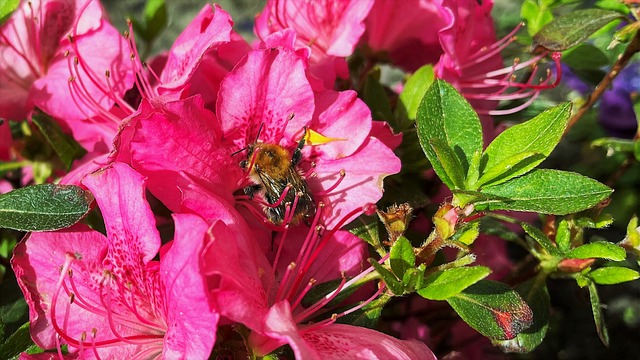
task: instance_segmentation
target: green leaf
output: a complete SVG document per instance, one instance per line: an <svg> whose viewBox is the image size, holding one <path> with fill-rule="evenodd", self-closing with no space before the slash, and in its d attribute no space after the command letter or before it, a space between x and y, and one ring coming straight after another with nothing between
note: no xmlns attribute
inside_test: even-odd
<svg viewBox="0 0 640 360"><path fill-rule="evenodd" d="M400 101L406 112L408 119L415 120L417 115L418 108L426 92L435 80L434 70L432 65L424 65L411 75L407 79L402 92L399 96Z"/></svg>
<svg viewBox="0 0 640 360"><path fill-rule="evenodd" d="M556 243L559 249L563 252L569 251L571 244L571 235L568 222L564 219L560 221L556 234Z"/></svg>
<svg viewBox="0 0 640 360"><path fill-rule="evenodd" d="M45 138L50 144L62 162L65 166L67 170L70 170L73 161L80 158L86 154L86 150L79 145L73 138L64 133L61 127L49 116L41 112L36 112L32 117L33 122L38 128Z"/></svg>
<svg viewBox="0 0 640 360"><path fill-rule="evenodd" d="M640 140L636 140L634 144L634 149L633 153L636 160L639 161L640 161Z"/></svg>
<svg viewBox="0 0 640 360"><path fill-rule="evenodd" d="M602 241L598 241L582 245L567 252L566 255L567 258L581 259L600 258L616 261L621 261L626 259L626 251L621 247L612 243Z"/></svg>
<svg viewBox="0 0 640 360"><path fill-rule="evenodd" d="M445 143L455 154L463 168L463 174L467 173L474 154L482 151L482 130L478 116L470 105L450 84L438 79L427 91L418 109L417 116L417 132L421 146L437 174L449 188L454 188L454 184L448 176L436 153L430 144L431 139L438 139Z"/></svg>
<svg viewBox="0 0 640 360"><path fill-rule="evenodd" d="M595 283L602 285L607 285L616 284L624 282L632 281L640 278L640 274L636 271L625 267L620 267L611 266L607 267L603 267L590 272L588 276L592 278Z"/></svg>
<svg viewBox="0 0 640 360"><path fill-rule="evenodd" d="M365 79L363 91L363 100L371 110L372 117L375 119L384 120L388 121L396 131L401 130L396 128L395 124L393 123L394 117L392 112L389 98L384 88L379 81L380 70L376 68L369 73Z"/></svg>
<svg viewBox="0 0 640 360"><path fill-rule="evenodd" d="M490 168L485 171L475 184L473 184L473 188L496 185L507 181L513 178L523 174L529 171L540 163L546 156L542 154L531 152L526 152L524 153L516 154L503 160L499 163Z"/></svg>
<svg viewBox="0 0 640 360"><path fill-rule="evenodd" d="M635 144L633 140L614 138L600 138L592 141L591 146L596 147L601 147L607 149L607 155L611 155L615 152L620 152L633 153Z"/></svg>
<svg viewBox="0 0 640 360"><path fill-rule="evenodd" d="M392 293L396 295L404 295L404 288L402 283L398 280L394 274L383 266L373 259L369 259L369 261L376 271L377 271L381 278Z"/></svg>
<svg viewBox="0 0 640 360"><path fill-rule="evenodd" d="M589 291L591 306L597 332L600 339L605 346L609 347L609 338L608 333L601 310L601 306L595 283L590 283L588 287Z"/></svg>
<svg viewBox="0 0 640 360"><path fill-rule="evenodd" d="M544 250L551 255L555 256L559 256L562 254L559 250L552 242L542 231L526 222L519 223L524 231L540 245Z"/></svg>
<svg viewBox="0 0 640 360"><path fill-rule="evenodd" d="M563 51L572 47L585 40L598 30L613 20L624 18L620 13L613 11L598 9L586 9L574 11L558 17L548 24L543 27L533 38L535 44L551 51Z"/></svg>
<svg viewBox="0 0 640 360"><path fill-rule="evenodd" d="M390 267L398 279L402 279L407 270L414 267L415 263L415 256L413 247L407 238L401 235L392 246L390 250Z"/></svg>
<svg viewBox="0 0 640 360"><path fill-rule="evenodd" d="M541 276L537 276L519 285L516 290L531 308L533 315L533 324L528 328L519 333L514 339L502 341L496 343L503 351L525 353L531 351L541 344L545 337L549 326L550 310L550 297L545 282L545 278Z"/></svg>
<svg viewBox="0 0 640 360"><path fill-rule="evenodd" d="M164 0L147 0L144 10L144 15L146 26L146 35L148 36L148 40L150 41L158 37L160 34L166 27L168 23L168 19L166 5Z"/></svg>
<svg viewBox="0 0 640 360"><path fill-rule="evenodd" d="M19 0L4 0L0 1L0 25L2 25L12 14L18 7L20 2Z"/></svg>
<svg viewBox="0 0 640 360"><path fill-rule="evenodd" d="M584 210L594 206L609 196L613 190L597 181L576 173L555 170L539 169L499 185L483 188L482 193L486 195L509 199L507 200L489 200L483 203L476 203L476 209L527 211L548 214L563 215Z"/></svg>
<svg viewBox="0 0 640 360"><path fill-rule="evenodd" d="M392 297L385 294L366 305L361 309L338 318L338 323L348 324L354 326L367 327L365 328L375 329L384 307ZM279 356L278 359L282 359Z"/></svg>
<svg viewBox="0 0 640 360"><path fill-rule="evenodd" d="M362 239L372 246L377 247L381 245L380 241L378 224L379 224L378 218L374 216L361 215L346 226L346 228L348 231Z"/></svg>
<svg viewBox="0 0 640 360"><path fill-rule="evenodd" d="M529 121L510 127L495 138L486 149L483 156L484 169L490 172L496 167L508 174L502 181L527 173L545 159L553 150L561 138L567 125L571 112L571 103L564 103L543 112ZM533 153L542 155L538 157L527 157L517 162L517 156L526 153ZM512 159L509 167L504 165L507 159ZM478 181L482 183L483 177ZM519 163L523 165L516 166Z"/></svg>
<svg viewBox="0 0 640 360"><path fill-rule="evenodd" d="M469 287L458 294L446 300L464 321L481 334L493 340L508 340L513 338L519 333L533 324L533 316L532 311L518 293L501 283L485 280L481 281Z"/></svg>
<svg viewBox="0 0 640 360"><path fill-rule="evenodd" d="M22 231L45 231L61 229L73 225L89 212L93 197L91 193L77 186L69 185L41 184L17 189L0 196L0 227L9 228Z"/></svg>
<svg viewBox="0 0 640 360"><path fill-rule="evenodd" d="M525 0L522 5L520 15L522 19L526 20L527 24L527 31L531 36L538 32L542 27L553 20L553 15L550 9L546 6L540 6L537 1L533 0Z"/></svg>
<svg viewBox="0 0 640 360"><path fill-rule="evenodd" d="M477 266L473 267L462 267L454 268L438 271L429 275L424 282L425 286L417 291L420 296L432 300L445 300L453 296L457 295L465 289L483 279L492 272L489 268L482 266Z"/></svg>
<svg viewBox="0 0 640 360"><path fill-rule="evenodd" d="M600 49L590 44L581 44L565 52L562 57L562 61L574 70L591 70L598 69L609 64L609 59Z"/></svg>
<svg viewBox="0 0 640 360"><path fill-rule="evenodd" d="M18 355L34 344L30 336L29 329L29 323L25 323L15 332L2 344L0 346L0 359L8 359Z"/></svg>
<svg viewBox="0 0 640 360"><path fill-rule="evenodd" d="M455 189L464 189L465 187L464 171L458 159L451 148L443 141L437 138L433 138L428 140L428 145L433 153L435 154L439 163L442 167L446 175L449 182L453 185Z"/></svg>

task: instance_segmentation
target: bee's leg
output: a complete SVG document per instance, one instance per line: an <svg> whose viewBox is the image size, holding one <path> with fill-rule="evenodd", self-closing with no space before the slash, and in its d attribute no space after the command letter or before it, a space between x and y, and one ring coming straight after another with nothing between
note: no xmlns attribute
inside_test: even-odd
<svg viewBox="0 0 640 360"><path fill-rule="evenodd" d="M291 164L295 166L299 163L302 158L302 154L301 149L303 148L306 138L307 130L305 126L304 131L304 133L292 155Z"/></svg>
<svg viewBox="0 0 640 360"><path fill-rule="evenodd" d="M253 184L255 185L251 185L244 188L243 191L249 198L253 199L254 195L262 189L262 186L258 184Z"/></svg>

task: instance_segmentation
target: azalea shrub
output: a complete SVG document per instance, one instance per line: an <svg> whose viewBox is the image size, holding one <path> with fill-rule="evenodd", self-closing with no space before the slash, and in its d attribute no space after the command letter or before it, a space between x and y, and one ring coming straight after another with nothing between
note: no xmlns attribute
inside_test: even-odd
<svg viewBox="0 0 640 360"><path fill-rule="evenodd" d="M267 0L238 13L240 6L205 3L165 47L166 29L181 14L162 0L149 0L128 18L112 17L99 0L6 0L0 6L0 359L341 359L632 358L639 328L640 228L636 214L640 207L640 134L637 117L639 68L633 57L640 49L640 8L635 1L599 1L589 5L574 1L384 0Z"/></svg>

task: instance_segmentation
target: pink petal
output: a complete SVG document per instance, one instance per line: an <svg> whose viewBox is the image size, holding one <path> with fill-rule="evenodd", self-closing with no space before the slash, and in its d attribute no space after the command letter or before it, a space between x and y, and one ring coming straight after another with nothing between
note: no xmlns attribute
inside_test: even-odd
<svg viewBox="0 0 640 360"><path fill-rule="evenodd" d="M316 113L314 116L313 129L328 138L334 138L338 140L317 146L317 150L322 153L322 158L339 159L351 155L358 149L369 136L371 128L371 114L369 108L357 97L357 93L351 90L339 92L329 90L316 94Z"/></svg>
<svg viewBox="0 0 640 360"><path fill-rule="evenodd" d="M167 316L166 320L168 329L165 335L163 356L169 358L208 358L215 342L217 326L219 315L210 306L208 296L208 290L201 272L200 255L208 237L207 233L208 225L203 219L195 215L177 214L173 216L175 221L175 236L172 247L161 260L160 267L162 281L164 285L167 308Z"/></svg>
<svg viewBox="0 0 640 360"><path fill-rule="evenodd" d="M424 343L413 340L400 340L374 330L362 327L340 324L331 324L305 333L304 328L300 329L303 339L309 347L316 351L321 359L328 359L399 360L436 360L435 356L432 352Z"/></svg>
<svg viewBox="0 0 640 360"><path fill-rule="evenodd" d="M338 186L328 194L327 209L328 218L326 222L329 228L352 211L369 203L374 204L382 197L383 188L383 181L386 176L399 172L401 167L400 161L395 154L378 139L370 137L357 152L350 156L335 160L318 159L315 171L318 175L317 180L311 179L309 183L314 193L321 190L314 190L318 187L327 188L338 182L340 170L346 170L346 174Z"/></svg>
<svg viewBox="0 0 640 360"><path fill-rule="evenodd" d="M388 123L384 121L373 121L370 136L375 137L388 147L394 151L402 142L403 134L401 133L395 134Z"/></svg>
<svg viewBox="0 0 640 360"><path fill-rule="evenodd" d="M86 299L95 303L101 302L94 288L98 286L96 280L101 276L101 264L107 250L107 239L101 234L83 225L77 225L62 232L47 232L33 233L15 247L11 262L20 286L29 306L32 337L38 346L47 349L56 347L55 339L57 335L52 325L51 318L52 299L58 290L56 285L60 276L60 270L69 255L74 256L77 260L72 263L71 268L78 291ZM67 329L70 333L81 334L87 322L95 323L99 334L109 334L108 324L100 327L103 318L76 306L72 306L71 319L67 323ZM66 313L69 299L62 289L54 311L59 317ZM62 324L63 319L57 318L57 324Z"/></svg>
<svg viewBox="0 0 640 360"><path fill-rule="evenodd" d="M430 1L418 0L405 1L401 7L395 0L377 0L372 8L366 21L366 32L362 39L372 50L380 52L386 51L394 64L401 66L410 71L414 71L424 64L435 63L442 52L437 34L448 22L441 15L443 0Z"/></svg>
<svg viewBox="0 0 640 360"><path fill-rule="evenodd" d="M347 231L339 230L331 237L326 239L323 246L317 253L317 257L314 257L309 267L305 272L304 278L301 283L306 283L313 278L319 283L342 278L343 273L347 276L353 276L361 272L364 267L369 265L365 262L368 256L367 248L367 244L358 237ZM304 239L309 228L303 225L300 225L295 227L291 227L288 231L277 266L276 272L283 275L290 263L296 262L299 268L305 265L299 263L298 255ZM277 249L282 239L281 235L274 242L274 248Z"/></svg>
<svg viewBox="0 0 640 360"><path fill-rule="evenodd" d="M264 320L264 332L268 337L252 334L254 338L250 338L250 347L259 354L266 355L281 345L285 344L289 344L292 348L295 354L296 359L308 359L312 360L317 359L324 359L306 343L302 337L292 317L289 303L286 301L280 301L270 308Z"/></svg>
<svg viewBox="0 0 640 360"><path fill-rule="evenodd" d="M130 264L140 266L139 261L148 262L156 255L160 246L160 239L155 224L154 216L145 198L145 179L127 165L120 163L114 163L110 167L85 177L82 182L93 194L104 218L107 235L110 241L110 251L117 253L119 257L113 266L125 266Z"/></svg>
<svg viewBox="0 0 640 360"><path fill-rule="evenodd" d="M166 103L157 108L145 101L141 104L139 115L133 117L123 129L120 138L125 140L120 142L119 151L124 155L118 159L131 163L134 168L149 178L149 190L174 212L179 210L182 195L178 187L179 175L182 171L191 177L210 185L210 189L232 201L232 193L237 181L241 176L241 168L236 164L240 161L231 156L231 149L221 146L221 135L215 115L204 108L202 100L198 95L182 100Z"/></svg>
<svg viewBox="0 0 640 360"><path fill-rule="evenodd" d="M34 104L50 115L67 121L71 121L89 118L95 116L102 110L111 108L115 101L113 96L122 96L133 84L133 73L129 56L129 48L119 31L103 20L98 31L93 32L74 38L74 43L77 47L77 53L71 46L67 39L61 46L60 52L70 50L70 55L66 57L61 54L57 56L50 66L45 76L35 81L29 95ZM73 64L74 56L80 60L76 71ZM69 80L71 76L75 77L74 84L70 84ZM108 80L104 74L107 70L111 73ZM77 86L79 90L71 90L69 86Z"/></svg>
<svg viewBox="0 0 640 360"><path fill-rule="evenodd" d="M190 23L176 40L169 53L166 65L161 75L162 85L162 89L177 89L183 87L192 77L200 61L206 53L208 51L216 46L230 41L230 37L232 22L230 16L217 5L213 8L210 4L206 4L194 20Z"/></svg>
<svg viewBox="0 0 640 360"><path fill-rule="evenodd" d="M253 142L261 125L265 125L259 139L268 143L279 143L281 138L292 139L301 134L303 127L310 122L314 107L313 94L305 75L303 60L291 51L281 48L275 48L264 50L253 50L244 59L221 83L217 106L217 114L226 138L232 141L236 147L240 149ZM291 114L295 115L288 121Z"/></svg>

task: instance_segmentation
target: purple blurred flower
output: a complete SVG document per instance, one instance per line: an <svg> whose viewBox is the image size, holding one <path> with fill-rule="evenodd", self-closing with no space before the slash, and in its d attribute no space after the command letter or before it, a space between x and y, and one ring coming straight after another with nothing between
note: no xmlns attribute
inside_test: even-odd
<svg viewBox="0 0 640 360"><path fill-rule="evenodd" d="M637 130L638 125L632 99L640 88L640 64L632 64L622 70L613 82L611 88L604 93L601 98L599 104L598 121L608 135L620 138L633 138ZM566 75L563 80L567 86L586 96L591 90L591 87L578 78L566 65L563 65L563 71Z"/></svg>

